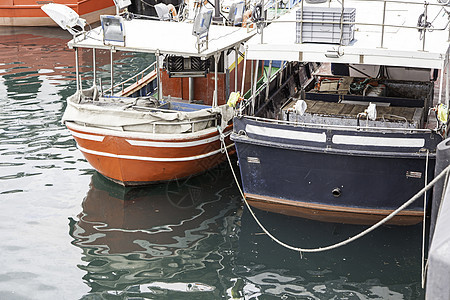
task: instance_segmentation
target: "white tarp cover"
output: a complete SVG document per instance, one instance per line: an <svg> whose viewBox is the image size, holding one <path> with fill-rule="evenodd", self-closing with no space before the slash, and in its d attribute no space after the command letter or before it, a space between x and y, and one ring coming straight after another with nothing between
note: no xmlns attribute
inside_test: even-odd
<svg viewBox="0 0 450 300"><path fill-rule="evenodd" d="M94 127L113 129L123 131L127 131L165 133L170 133L177 134L191 131L193 125L196 131L210 127L214 123L204 119L209 119L219 114L222 114L222 128L225 128L227 122L232 119L234 113L233 109L225 105L220 106L216 108L206 108L193 111L177 111L137 110L130 107L139 104L138 99L134 98L121 98L117 99L100 97L98 100L78 103L80 93L77 92L68 98L67 102L67 106L62 119L63 123L67 121ZM199 121L192 125L190 121Z"/></svg>

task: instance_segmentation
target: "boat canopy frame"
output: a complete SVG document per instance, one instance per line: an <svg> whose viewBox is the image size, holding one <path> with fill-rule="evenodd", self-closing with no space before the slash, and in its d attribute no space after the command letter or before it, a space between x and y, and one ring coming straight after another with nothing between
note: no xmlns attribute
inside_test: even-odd
<svg viewBox="0 0 450 300"><path fill-rule="evenodd" d="M105 43L103 39L103 30L100 26L74 38L68 42L69 48L75 49L76 73L77 90L82 90L81 80L79 71L78 48L85 48L92 49L93 53L93 60L94 84L96 84L96 50L99 49L110 51L110 61L111 65L110 74L111 87L107 90L114 94L114 88L124 83L114 84L114 61L113 52L122 51L144 53L153 53L156 57L157 87L158 99L163 99L160 69L160 56L165 55L174 55L186 57L199 57L202 59L214 58L215 68L215 86L213 103L213 107L217 107L218 81L218 64L221 53L225 52L229 49L238 49L238 45L240 45L254 35L257 32L248 28L213 25L210 26L210 35L214 38L208 39L208 48L202 51L198 50L196 37L191 34L192 30L192 24L188 23L169 22L149 20L132 19L124 22L124 30L125 42L121 45L114 45ZM142 37L142 32L154 32L150 40Z"/></svg>

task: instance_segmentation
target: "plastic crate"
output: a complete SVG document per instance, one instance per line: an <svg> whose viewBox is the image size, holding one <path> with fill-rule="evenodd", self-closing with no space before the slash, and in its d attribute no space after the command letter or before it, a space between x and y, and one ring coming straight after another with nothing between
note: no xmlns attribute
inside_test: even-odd
<svg viewBox="0 0 450 300"><path fill-rule="evenodd" d="M303 13L301 7L296 13L296 17L297 21L303 21L296 23L296 43L326 43L348 45L354 38L354 24L343 24L342 32L342 41L341 38L341 24L334 24L329 22L340 22L343 14L343 22L354 22L355 20L356 8L345 8L342 14L342 8L310 7L303 7ZM322 23L312 23L311 21L318 22Z"/></svg>

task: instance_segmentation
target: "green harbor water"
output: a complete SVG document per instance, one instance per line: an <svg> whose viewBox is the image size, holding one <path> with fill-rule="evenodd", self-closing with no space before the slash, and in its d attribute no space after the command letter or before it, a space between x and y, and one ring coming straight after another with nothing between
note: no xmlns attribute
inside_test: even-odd
<svg viewBox="0 0 450 300"><path fill-rule="evenodd" d="M0 36L0 299L425 299L421 285L421 259L422 225L406 227L385 226L351 244L329 252L300 254L280 247L263 233L243 204L228 165L224 164L200 176L142 188L124 188L110 182L94 171L82 156L69 132L61 123L66 98L75 91L74 52L65 45L70 37L59 29L25 29L1 28ZM286 243L304 248L330 245L360 232L367 227L315 222L255 210L257 216L272 233ZM153 56L116 53L115 57L120 61L115 70L117 79L125 78L141 69L154 60ZM109 53L98 53L99 73L108 85ZM79 61L87 66L92 64L92 53L84 51ZM93 78L89 74L83 78L83 85L88 86ZM237 170L236 158L232 161Z"/></svg>

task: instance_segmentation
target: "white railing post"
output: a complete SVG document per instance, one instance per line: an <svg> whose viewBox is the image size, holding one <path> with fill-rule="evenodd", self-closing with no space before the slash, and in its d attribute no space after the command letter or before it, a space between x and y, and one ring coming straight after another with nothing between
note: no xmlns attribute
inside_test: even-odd
<svg viewBox="0 0 450 300"><path fill-rule="evenodd" d="M78 52L78 48L75 48L75 61L76 77L76 82L77 90L81 89L80 88L79 75L79 63Z"/></svg>
<svg viewBox="0 0 450 300"><path fill-rule="evenodd" d="M158 99L158 100L162 100L163 96L162 89L161 77L160 70L160 65L159 60L160 56L160 52L158 49L155 54L156 58L157 79Z"/></svg>
<svg viewBox="0 0 450 300"><path fill-rule="evenodd" d="M111 97L114 93L114 83L113 66L113 49L111 46L110 53L110 72L111 88Z"/></svg>
<svg viewBox="0 0 450 300"><path fill-rule="evenodd" d="M94 84L92 85L96 86L96 49L94 48L92 49L93 53L93 82Z"/></svg>

